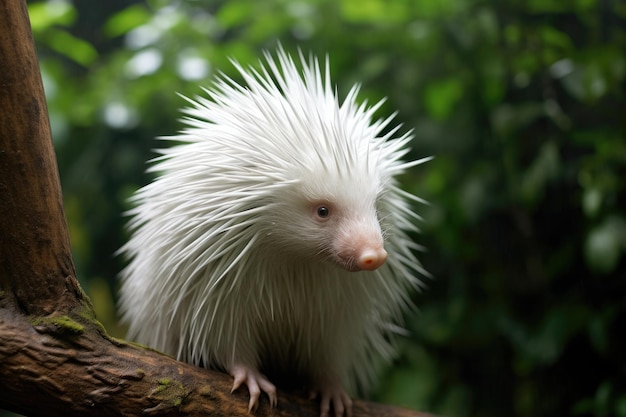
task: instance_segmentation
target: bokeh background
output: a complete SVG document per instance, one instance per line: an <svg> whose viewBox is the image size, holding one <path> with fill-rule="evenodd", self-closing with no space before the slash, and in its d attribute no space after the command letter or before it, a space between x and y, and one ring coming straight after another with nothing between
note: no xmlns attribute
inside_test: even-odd
<svg viewBox="0 0 626 417"><path fill-rule="evenodd" d="M400 342L398 359L381 376L372 399L451 417L626 416L626 2L619 0L153 0L68 1L29 1L29 9L46 89L75 260L80 281L93 300L99 318L114 336L124 337L115 312L116 276L124 262L113 254L126 239L123 216L131 192L151 179L144 172L157 136L174 134L180 126L178 109L186 103L175 93L193 96L219 72L235 75L229 57L255 66L264 49L274 50L279 42L288 50L329 56L334 81L343 94L355 83L363 84L361 98L372 102L389 98L378 114L382 117L398 110L397 120L416 133L411 157L437 156L401 178L406 189L432 202L416 209L424 218L415 241L428 249L419 256L433 276L424 292L413 295L420 309L406 318L410 334Z"/></svg>

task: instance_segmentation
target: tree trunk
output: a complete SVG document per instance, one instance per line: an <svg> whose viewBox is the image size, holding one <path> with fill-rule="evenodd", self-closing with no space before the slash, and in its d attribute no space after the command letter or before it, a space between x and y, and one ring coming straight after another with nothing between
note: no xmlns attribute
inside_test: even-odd
<svg viewBox="0 0 626 417"><path fill-rule="evenodd" d="M170 357L150 349L111 338L95 318L92 306L76 280L63 208L61 190L51 138L46 104L25 1L21 0L3 0L0 10L0 352L0 407L31 416L56 416L79 415L101 416L166 415L247 415L247 389L231 394L232 380L229 376L176 361ZM255 416L318 416L318 404L299 395L280 393L278 408L270 409L267 398L262 399ZM415 412L355 400L355 416L426 416Z"/></svg>

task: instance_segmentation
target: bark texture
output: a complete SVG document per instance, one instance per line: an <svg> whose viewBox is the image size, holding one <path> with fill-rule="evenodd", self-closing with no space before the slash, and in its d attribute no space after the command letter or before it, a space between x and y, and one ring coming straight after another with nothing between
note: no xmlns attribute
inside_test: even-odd
<svg viewBox="0 0 626 417"><path fill-rule="evenodd" d="M79 287L73 277L75 273L71 257L57 168L50 133L46 103L25 2L13 0L5 0L0 7L0 167L0 218L2 223L0 233L0 287L12 298L23 313L39 315L52 314L55 310L70 308L76 304Z"/></svg>
<svg viewBox="0 0 626 417"><path fill-rule="evenodd" d="M51 137L43 87L31 32L25 0L2 0L0 7L0 407L31 416L59 416L78 415L101 416L187 416L192 415L247 416L248 393L245 389L231 394L232 380L229 376L182 363L156 351L109 337L94 316L93 308L77 282L73 265L59 179ZM254 414L260 416L318 416L320 406L303 395L279 393L279 407L271 409L265 396ZM427 416L416 412L356 400L354 416Z"/></svg>
<svg viewBox="0 0 626 417"><path fill-rule="evenodd" d="M31 416L140 416L247 416L248 393L246 389L231 393L232 380L230 376L185 364L150 349L109 338L99 326L87 316L75 320L69 316L56 316L52 318L30 319L3 302L0 309L0 407ZM272 410L266 397L262 397L259 408L252 414L256 416L319 416L319 406L316 401L309 401L305 395L279 393L279 405ZM356 400L354 416L373 416L424 417L425 415L411 411Z"/></svg>

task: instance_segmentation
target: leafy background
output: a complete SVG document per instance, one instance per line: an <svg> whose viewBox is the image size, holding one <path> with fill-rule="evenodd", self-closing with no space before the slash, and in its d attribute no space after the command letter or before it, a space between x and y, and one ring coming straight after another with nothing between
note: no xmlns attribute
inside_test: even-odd
<svg viewBox="0 0 626 417"><path fill-rule="evenodd" d="M552 416L626 416L626 104L626 2L618 0L234 0L162 1L111 0L106 2L30 1L29 9L43 73L75 259L81 283L93 299L100 319L113 335L124 336L115 316L116 275L123 263L112 254L126 239L121 215L133 190L150 180L144 173L156 136L175 133L179 126L177 109L185 104L175 92L194 96L219 71L234 73L228 57L254 65L264 49L274 50L279 41L287 49L330 55L334 80L343 94L353 83L362 83L362 97L372 102L388 96L380 116L398 110L398 120L416 133L411 157L436 156L435 160L403 177L405 188L433 202L417 209L425 219L416 240L429 249L420 256L433 277L424 293L414 295L420 311L406 318L411 335L401 342L399 358L382 375L372 399L451 417Z"/></svg>

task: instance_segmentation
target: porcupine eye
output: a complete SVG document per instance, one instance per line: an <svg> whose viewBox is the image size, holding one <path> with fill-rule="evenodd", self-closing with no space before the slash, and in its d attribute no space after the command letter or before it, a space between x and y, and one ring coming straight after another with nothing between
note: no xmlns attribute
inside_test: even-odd
<svg viewBox="0 0 626 417"><path fill-rule="evenodd" d="M323 205L316 207L316 214L319 219L325 219L330 215L330 211L328 207Z"/></svg>

